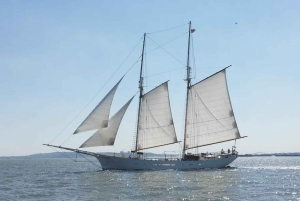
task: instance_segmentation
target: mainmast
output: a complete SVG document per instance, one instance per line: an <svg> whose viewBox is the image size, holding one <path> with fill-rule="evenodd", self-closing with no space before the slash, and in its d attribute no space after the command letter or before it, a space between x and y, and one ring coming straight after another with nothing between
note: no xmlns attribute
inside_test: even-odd
<svg viewBox="0 0 300 201"><path fill-rule="evenodd" d="M187 65L187 75L186 79L187 85L186 102L185 117L185 124L183 144L183 148L182 157L184 158L186 147L186 140L187 124L187 116L188 104L189 92L191 79L190 77L190 73L191 67L189 66L190 52L190 43L191 27L191 20L189 23L189 31L188 44L188 48Z"/></svg>
<svg viewBox="0 0 300 201"><path fill-rule="evenodd" d="M146 33L144 33L143 46L141 58L140 76L139 85L140 94L139 99L138 116L137 127L136 139L135 150L133 151L137 152L138 136L139 128L138 130L139 125L140 117L141 104L143 95L143 76L142 78L143 65L144 53L145 45Z"/></svg>

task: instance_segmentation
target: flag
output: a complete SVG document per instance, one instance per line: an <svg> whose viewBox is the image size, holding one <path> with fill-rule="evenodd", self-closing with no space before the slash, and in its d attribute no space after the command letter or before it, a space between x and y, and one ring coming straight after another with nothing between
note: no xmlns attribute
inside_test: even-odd
<svg viewBox="0 0 300 201"><path fill-rule="evenodd" d="M196 30L197 29L191 29L191 33L194 33Z"/></svg>

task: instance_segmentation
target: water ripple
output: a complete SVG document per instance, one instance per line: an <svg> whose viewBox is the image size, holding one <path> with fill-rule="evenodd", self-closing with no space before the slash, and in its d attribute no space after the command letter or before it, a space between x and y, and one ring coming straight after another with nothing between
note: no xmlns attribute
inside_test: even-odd
<svg viewBox="0 0 300 201"><path fill-rule="evenodd" d="M132 171L101 171L96 167L88 163L75 163L71 161L62 159L0 160L0 194L1 200L141 200L145 201L150 200L244 200L296 200L300 201L300 158L294 157L254 157L250 158L239 158L232 164L232 168L225 169L193 171L140 171L136 172Z"/></svg>

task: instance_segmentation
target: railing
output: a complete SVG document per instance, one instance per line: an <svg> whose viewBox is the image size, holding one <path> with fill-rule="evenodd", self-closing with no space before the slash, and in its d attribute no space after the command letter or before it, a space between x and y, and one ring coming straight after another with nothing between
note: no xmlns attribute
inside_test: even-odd
<svg viewBox="0 0 300 201"><path fill-rule="evenodd" d="M207 158L223 157L225 157L229 155L238 155L238 152L234 150L233 151L227 152L221 152L223 151L219 152L210 152L198 154L202 157Z"/></svg>

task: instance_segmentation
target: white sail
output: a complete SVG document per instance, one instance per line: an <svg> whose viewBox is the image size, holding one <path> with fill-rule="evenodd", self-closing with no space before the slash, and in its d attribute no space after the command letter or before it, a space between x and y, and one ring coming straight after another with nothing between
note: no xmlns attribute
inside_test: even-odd
<svg viewBox="0 0 300 201"><path fill-rule="evenodd" d="M98 146L106 146L113 145L118 131L120 125L123 117L129 105L134 97L132 97L108 122L108 126L104 128L101 128L94 134L85 142L79 147L82 148Z"/></svg>
<svg viewBox="0 0 300 201"><path fill-rule="evenodd" d="M166 82L147 93L143 95L141 104L137 137L137 151L140 150L160 146L175 143L177 142L177 139L173 122L170 105L169 98L168 87L168 83Z"/></svg>
<svg viewBox="0 0 300 201"><path fill-rule="evenodd" d="M225 69L211 76L192 86L189 90L189 94L187 114L186 146L184 147L187 149L203 146L216 143L232 140L240 138L240 136L233 112L226 81L226 72Z"/></svg>
<svg viewBox="0 0 300 201"><path fill-rule="evenodd" d="M108 122L110 110L113 98L119 84L123 78L123 76L120 80L110 91L95 108L89 115L81 124L75 131L74 134L97 129L104 128L108 126Z"/></svg>

